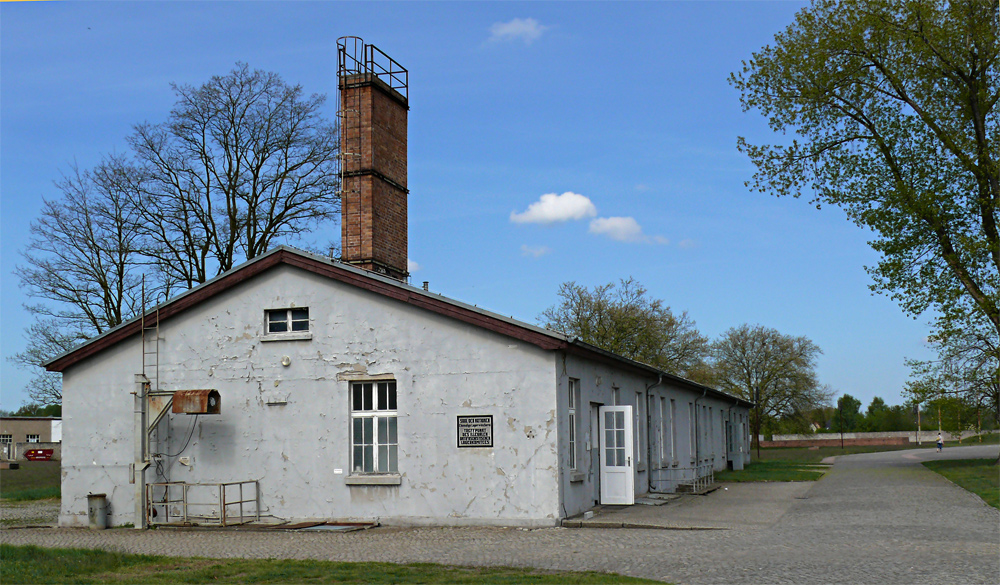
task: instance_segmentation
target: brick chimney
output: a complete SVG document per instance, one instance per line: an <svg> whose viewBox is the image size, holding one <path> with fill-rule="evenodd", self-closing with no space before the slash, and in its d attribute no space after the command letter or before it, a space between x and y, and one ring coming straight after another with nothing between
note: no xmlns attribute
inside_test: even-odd
<svg viewBox="0 0 1000 585"><path fill-rule="evenodd" d="M401 280L407 279L407 144L408 72L373 45L366 44L358 37L344 37L338 40L338 78L342 168L342 261Z"/></svg>

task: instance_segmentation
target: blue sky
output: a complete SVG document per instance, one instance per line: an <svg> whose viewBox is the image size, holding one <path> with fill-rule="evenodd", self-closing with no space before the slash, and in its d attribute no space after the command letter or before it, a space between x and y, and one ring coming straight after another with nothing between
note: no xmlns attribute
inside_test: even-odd
<svg viewBox="0 0 1000 585"><path fill-rule="evenodd" d="M752 193L743 185L754 169L735 148L738 134L758 143L775 139L758 112L744 113L727 77L791 21L801 2L542 3L122 2L26 2L0 4L0 313L3 354L0 409L16 409L25 399L22 389L29 376L5 359L24 348L23 330L31 321L21 307L27 301L12 273L43 199L57 197L53 182L74 163L87 169L107 153L123 151L133 123L164 120L174 100L169 83L199 84L242 61L329 97L327 115L335 115L336 38L352 34L378 46L410 71L409 157L409 244L414 284L429 280L431 290L530 322L555 301L559 283L571 280L590 286L633 276L676 311L686 310L710 338L742 323L760 323L785 333L808 336L824 350L818 369L822 381L867 403L876 395L897 404L908 373L903 358L927 358L925 320L906 317L891 299L872 295L864 266L877 262L864 233L835 208L816 209L805 201ZM332 224L292 245L339 240L339 228Z"/></svg>

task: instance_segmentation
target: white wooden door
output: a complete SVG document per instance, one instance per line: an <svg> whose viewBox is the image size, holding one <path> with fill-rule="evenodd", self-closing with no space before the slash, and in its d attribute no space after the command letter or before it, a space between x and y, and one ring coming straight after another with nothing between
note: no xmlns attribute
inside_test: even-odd
<svg viewBox="0 0 1000 585"><path fill-rule="evenodd" d="M601 504L632 505L634 500L633 446L632 406L600 406L601 457L600 482Z"/></svg>

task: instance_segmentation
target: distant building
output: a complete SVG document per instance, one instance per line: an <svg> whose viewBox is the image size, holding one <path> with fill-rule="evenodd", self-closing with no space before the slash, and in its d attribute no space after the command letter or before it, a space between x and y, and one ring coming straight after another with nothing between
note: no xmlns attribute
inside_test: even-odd
<svg viewBox="0 0 1000 585"><path fill-rule="evenodd" d="M16 460L23 459L24 450L35 447L48 446L53 443L60 443L62 439L62 419L58 417L0 417L0 458L7 460Z"/></svg>

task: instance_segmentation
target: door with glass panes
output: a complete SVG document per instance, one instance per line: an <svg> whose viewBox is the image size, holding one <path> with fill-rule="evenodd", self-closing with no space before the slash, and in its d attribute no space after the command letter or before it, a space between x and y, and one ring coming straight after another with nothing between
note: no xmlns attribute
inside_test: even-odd
<svg viewBox="0 0 1000 585"><path fill-rule="evenodd" d="M633 440L632 415L632 407L628 405L621 406L601 406L599 412L601 445L600 474L601 504L614 505L630 505L634 503Z"/></svg>

